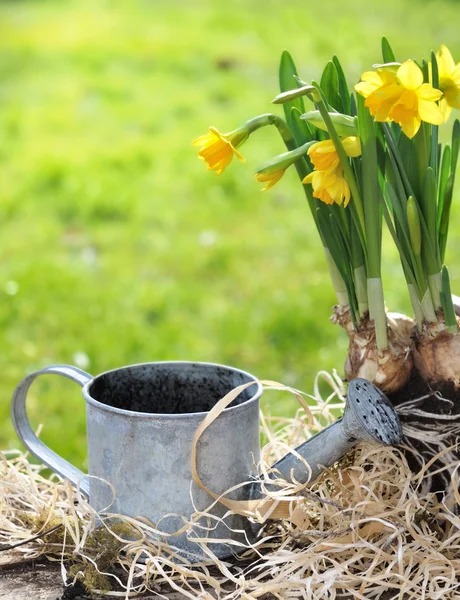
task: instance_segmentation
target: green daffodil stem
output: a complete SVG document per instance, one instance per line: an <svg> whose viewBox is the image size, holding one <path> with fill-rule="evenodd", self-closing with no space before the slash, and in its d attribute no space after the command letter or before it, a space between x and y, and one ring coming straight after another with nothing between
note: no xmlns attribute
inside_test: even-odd
<svg viewBox="0 0 460 600"><path fill-rule="evenodd" d="M367 276L364 255L362 247L357 233L355 224L351 218L350 220L350 235L351 257L353 268L353 278L355 286L355 291L358 304L359 313L359 317L362 318L365 316L369 309L367 290Z"/></svg>
<svg viewBox="0 0 460 600"><path fill-rule="evenodd" d="M267 113L253 118L247 121L244 125L248 129L249 134L262 127L273 125L277 128L288 150L295 150L297 146L294 136L285 121L278 116L270 113Z"/></svg>
<svg viewBox="0 0 460 600"><path fill-rule="evenodd" d="M415 258L415 262L414 266L418 281L421 282L422 287L421 292L421 307L425 317L430 322L436 322L437 319L433 304L431 293L426 280L421 258L422 237L420 217L418 207L415 198L410 195L407 201L406 212L407 221L409 232L409 238L412 250Z"/></svg>
<svg viewBox="0 0 460 600"><path fill-rule="evenodd" d="M367 279L365 265L363 264L358 267L355 267L353 273L354 278L356 295L358 303L359 315L362 319L369 310L369 304L367 284Z"/></svg>
<svg viewBox="0 0 460 600"><path fill-rule="evenodd" d="M449 278L447 267L443 266L441 277L441 300L446 328L449 333L456 335L458 332L457 320L453 304Z"/></svg>
<svg viewBox="0 0 460 600"><path fill-rule="evenodd" d="M376 336L376 342L378 350L385 350L388 346L388 341L387 324L382 281L381 277L367 278L367 289L370 311L369 309L370 318L374 321L374 325Z"/></svg>
<svg viewBox="0 0 460 600"><path fill-rule="evenodd" d="M420 332L421 331L424 318L424 314L422 308L421 303L419 299L416 287L413 283L407 282L410 300L413 308L415 320L417 326Z"/></svg>
<svg viewBox="0 0 460 600"><path fill-rule="evenodd" d="M441 300L442 278L442 272L440 272L427 276L427 280L435 310L441 309Z"/></svg>
<svg viewBox="0 0 460 600"><path fill-rule="evenodd" d="M337 267L330 251L328 247L324 245L324 250L327 263L331 279L337 298L339 305L344 307L349 305L347 289L344 281Z"/></svg>

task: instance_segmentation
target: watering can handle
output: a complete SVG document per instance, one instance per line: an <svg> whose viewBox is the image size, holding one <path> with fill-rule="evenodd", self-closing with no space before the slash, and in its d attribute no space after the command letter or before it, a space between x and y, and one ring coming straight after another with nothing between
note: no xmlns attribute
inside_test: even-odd
<svg viewBox="0 0 460 600"><path fill-rule="evenodd" d="M66 365L54 365L35 372L24 378L15 389L12 399L11 410L11 417L17 434L27 449L35 456L54 471L78 487L85 496L89 498L89 477L82 472L45 445L36 435L30 425L26 410L26 399L28 391L33 381L40 375L53 374L61 375L70 379L83 386L91 380L92 376L75 367Z"/></svg>

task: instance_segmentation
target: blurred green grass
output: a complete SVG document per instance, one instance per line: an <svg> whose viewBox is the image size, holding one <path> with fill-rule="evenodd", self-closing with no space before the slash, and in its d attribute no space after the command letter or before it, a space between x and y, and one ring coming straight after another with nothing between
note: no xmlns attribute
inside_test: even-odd
<svg viewBox="0 0 460 600"><path fill-rule="evenodd" d="M93 374L125 364L155 360L205 360L231 364L310 392L316 371L342 367L348 340L328 320L334 299L324 260L300 186L292 171L272 190L262 195L252 173L258 164L283 149L275 131L260 131L243 149L248 165L234 164L219 178L205 170L190 142L213 124L223 131L231 130L249 117L278 108L269 105L277 90L277 68L280 52L287 47L295 57L303 79L317 78L324 64L336 52L352 83L379 58L380 35L387 34L399 58L427 56L430 49L446 43L459 61L458 4L452 1L389 0L385 3L331 0L327 2L254 0L224 3L219 0L41 1L0 1L0 329L2 337L0 392L0 449L18 446L9 418L9 400L16 383L28 372L52 363L78 363ZM34 425L44 424L42 439L78 466L85 466L85 411L79 390L70 383L49 378L31 389L30 412ZM387 303L394 311L410 310L395 250L386 237L384 274ZM459 287L458 247L460 232L459 197L456 193L448 257L454 289ZM284 397L266 397L263 408L278 415L295 411L295 401Z"/></svg>

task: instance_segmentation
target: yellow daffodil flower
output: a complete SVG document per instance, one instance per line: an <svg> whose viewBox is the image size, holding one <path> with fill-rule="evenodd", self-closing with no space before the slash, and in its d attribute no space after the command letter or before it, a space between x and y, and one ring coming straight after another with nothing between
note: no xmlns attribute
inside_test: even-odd
<svg viewBox="0 0 460 600"><path fill-rule="evenodd" d="M338 154L332 141L330 140L325 140L312 145L308 150L309 157L315 168L313 172L306 176L302 182L311 184L313 188L313 196L328 204L336 203L342 205L347 206L350 200L350 190L347 182L343 176L343 171ZM348 157L358 157L361 153L361 147L359 137L350 136L341 140L342 145Z"/></svg>
<svg viewBox="0 0 460 600"><path fill-rule="evenodd" d="M453 108L460 109L460 62L456 65L448 48L443 44L440 49L436 54L436 58L438 67L439 81L439 88L443 91L443 96L440 101L439 106L445 122L449 117Z"/></svg>
<svg viewBox="0 0 460 600"><path fill-rule="evenodd" d="M266 183L266 184L262 191L266 191L275 185L283 176L286 170L281 168L280 170L268 173L256 173L255 177L257 181L262 183Z"/></svg>
<svg viewBox="0 0 460 600"><path fill-rule="evenodd" d="M356 91L366 98L366 104L376 121L393 121L399 124L407 137L412 138L418 131L422 121L437 125L443 123L444 119L440 109L436 102L442 97L442 92L423 82L423 74L420 68L411 59L400 65L395 74L388 71L380 71L364 73L362 82L355 86Z"/></svg>
<svg viewBox="0 0 460 600"><path fill-rule="evenodd" d="M366 98L366 104L376 121L384 121L389 120L388 115L390 110L394 103L401 95L403 91L397 81L396 76L393 72L382 70L364 72L361 78L361 82L355 85L355 89L358 93Z"/></svg>
<svg viewBox="0 0 460 600"><path fill-rule="evenodd" d="M199 158L205 161L209 170L216 170L216 175L220 175L231 162L235 155L240 161L245 162L243 156L238 152L236 148L244 143L249 134L246 128L240 128L229 133L223 134L218 131L215 127L210 127L208 134L198 137L192 142L194 146L200 147L199 154Z"/></svg>
<svg viewBox="0 0 460 600"><path fill-rule="evenodd" d="M340 162L340 160L332 140L325 140L314 144L309 148L307 153L316 170L334 170ZM348 157L358 157L361 153L361 147L359 137L351 136L342 139L341 142Z"/></svg>
<svg viewBox="0 0 460 600"><path fill-rule="evenodd" d="M305 177L302 183L308 183L312 184L313 190L313 196L328 204L336 203L340 205L342 204L346 207L350 200L350 191L349 186L343 176L343 171L340 165L335 170L315 170Z"/></svg>
<svg viewBox="0 0 460 600"><path fill-rule="evenodd" d="M266 191L275 185L283 176L287 169L293 165L299 159L305 155L310 147L312 146L313 142L308 142L294 149L274 157L267 161L257 169L255 177L257 181L266 184L262 191Z"/></svg>

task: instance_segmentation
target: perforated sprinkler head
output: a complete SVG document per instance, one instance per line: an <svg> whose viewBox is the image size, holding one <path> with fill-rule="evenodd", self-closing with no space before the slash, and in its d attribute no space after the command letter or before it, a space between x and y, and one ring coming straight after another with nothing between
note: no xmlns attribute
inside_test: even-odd
<svg viewBox="0 0 460 600"><path fill-rule="evenodd" d="M310 470L306 468L304 463L293 454L288 454L272 466L272 478L283 478L288 481L295 480L301 483L315 480L325 468L330 466L338 460L358 442L368 442L385 445L396 445L402 441L402 428L395 410L384 393L380 391L377 387L365 379L358 378L351 381L348 388L347 400L343 416L295 449L297 453L308 463ZM253 497L259 497L261 493L260 484L256 482Z"/></svg>
<svg viewBox="0 0 460 600"><path fill-rule="evenodd" d="M357 378L350 382L348 389L347 401L341 423L341 428L350 443L365 441L379 443L385 445L396 445L402 441L402 428L398 417L394 408L384 393L374 385L365 379Z"/></svg>

